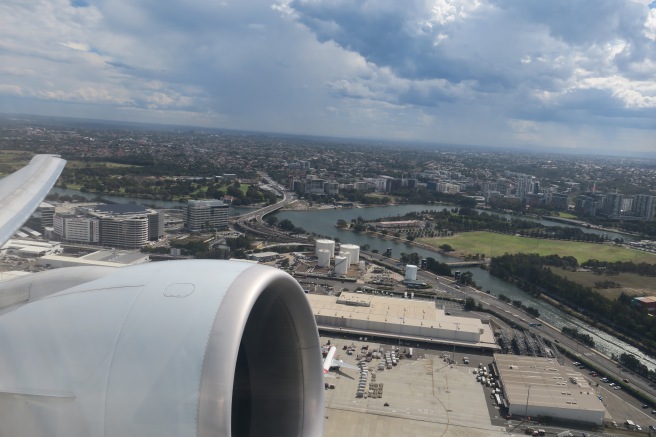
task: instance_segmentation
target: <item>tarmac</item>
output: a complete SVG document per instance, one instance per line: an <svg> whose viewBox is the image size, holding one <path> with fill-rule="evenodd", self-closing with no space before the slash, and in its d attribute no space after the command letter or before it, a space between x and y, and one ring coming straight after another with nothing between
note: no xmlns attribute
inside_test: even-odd
<svg viewBox="0 0 656 437"><path fill-rule="evenodd" d="M325 414L324 437L362 436L378 437L406 435L429 436L495 436L508 435L505 426L493 425L490 413L488 393L483 386L475 381L472 372L479 362L448 364L443 357L445 353L435 350L415 349L414 357L401 359L392 369L377 371L380 359L374 359L368 363L367 393L371 388L372 378L375 373L375 383L383 383L383 394L381 398L374 397L356 398L360 375L357 370L343 369L331 372L336 378L326 378L326 383L335 385L335 389L326 389L325 394ZM396 346L346 339L338 339L322 336L323 344L328 338L337 349L339 358L348 363L356 365L356 355L364 345L368 345L370 350L382 347L386 352ZM357 348L353 355L348 355L341 347L353 345ZM400 346L400 353L408 347Z"/></svg>

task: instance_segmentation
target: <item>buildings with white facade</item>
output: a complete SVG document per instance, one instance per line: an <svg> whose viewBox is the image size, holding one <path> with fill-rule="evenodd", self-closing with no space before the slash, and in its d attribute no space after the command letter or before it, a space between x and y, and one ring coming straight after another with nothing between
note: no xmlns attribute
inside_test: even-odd
<svg viewBox="0 0 656 437"><path fill-rule="evenodd" d="M227 228L229 215L229 204L219 200L190 200L187 205L186 227L191 231L196 232L207 230Z"/></svg>

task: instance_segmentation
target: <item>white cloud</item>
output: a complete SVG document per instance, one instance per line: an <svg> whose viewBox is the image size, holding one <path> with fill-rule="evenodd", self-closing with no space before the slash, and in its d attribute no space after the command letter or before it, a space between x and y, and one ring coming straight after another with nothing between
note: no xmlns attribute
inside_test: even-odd
<svg viewBox="0 0 656 437"><path fill-rule="evenodd" d="M614 0L565 0L512 2L507 0L409 0L405 2L329 0L260 0L223 2L202 0L89 0L85 7L74 7L66 0L8 0L0 4L0 96L21 96L38 112L38 102L65 103L83 114L180 123L220 124L225 127L353 136L374 136L429 139L437 141L499 144L528 142L545 144L563 134L569 143L619 137L590 133L595 129L606 131L612 127L633 140L656 129L645 120L654 115L656 72L656 14L644 2L618 2ZM518 131L518 126L534 126L534 131Z"/></svg>

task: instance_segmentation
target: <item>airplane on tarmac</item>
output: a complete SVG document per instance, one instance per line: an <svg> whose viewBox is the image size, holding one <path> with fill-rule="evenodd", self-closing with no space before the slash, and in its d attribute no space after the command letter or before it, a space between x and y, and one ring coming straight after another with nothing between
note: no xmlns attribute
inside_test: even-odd
<svg viewBox="0 0 656 437"><path fill-rule="evenodd" d="M343 367L355 370L359 370L359 368L344 362L345 361L335 359L334 357L336 353L336 347L332 346L329 350L324 361L323 365L323 369L324 375L328 375L330 368L339 368Z"/></svg>

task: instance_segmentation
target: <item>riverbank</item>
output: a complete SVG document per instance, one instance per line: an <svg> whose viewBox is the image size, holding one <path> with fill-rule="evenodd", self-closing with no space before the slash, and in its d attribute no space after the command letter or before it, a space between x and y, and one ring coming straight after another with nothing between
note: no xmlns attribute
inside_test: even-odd
<svg viewBox="0 0 656 437"><path fill-rule="evenodd" d="M565 218L561 217L547 216L540 216L541 219L567 225L597 230L598 231L615 233L635 238L641 237L636 233L632 233L628 232L615 228L608 228L601 226L596 225L592 225L586 222L576 219Z"/></svg>
<svg viewBox="0 0 656 437"><path fill-rule="evenodd" d="M656 351L650 349L645 346L631 337L628 337L624 334L603 323L600 323L594 319L571 308L544 294L540 294L539 298L562 311L570 316L575 318L596 328L629 344L649 356L656 357ZM612 357L608 357L597 350L596 352L607 358L612 359Z"/></svg>

